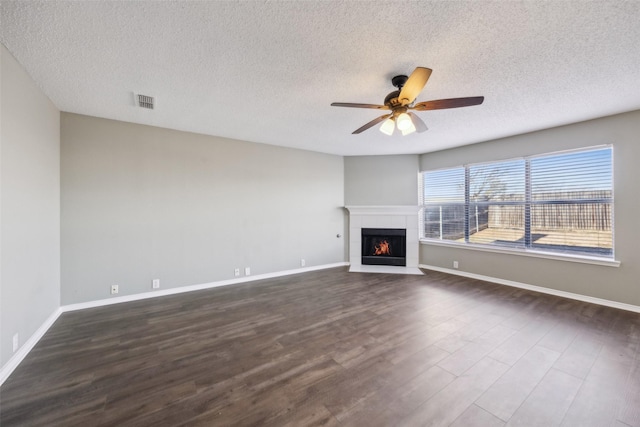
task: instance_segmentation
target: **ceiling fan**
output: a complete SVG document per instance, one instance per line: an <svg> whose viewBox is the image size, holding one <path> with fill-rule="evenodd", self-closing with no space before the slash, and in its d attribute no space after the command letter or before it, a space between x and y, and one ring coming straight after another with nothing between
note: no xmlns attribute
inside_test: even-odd
<svg viewBox="0 0 640 427"><path fill-rule="evenodd" d="M390 110L391 112L375 119L355 130L352 134L358 134L384 121L380 129L385 134L392 135L396 127L400 130L403 136L415 132L422 132L429 130L423 120L409 110L424 111L464 107L482 104L484 96L433 100L414 104L415 100L426 84L432 72L430 68L417 67L409 77L405 75L399 75L392 78L392 85L399 89L388 94L384 101L384 105L334 102L331 106L374 109L383 110Z"/></svg>

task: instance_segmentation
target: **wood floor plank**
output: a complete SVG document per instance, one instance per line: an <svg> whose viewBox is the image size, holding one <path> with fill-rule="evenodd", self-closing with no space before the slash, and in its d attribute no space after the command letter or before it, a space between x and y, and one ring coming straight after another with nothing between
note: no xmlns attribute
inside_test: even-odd
<svg viewBox="0 0 640 427"><path fill-rule="evenodd" d="M504 421L508 421L556 361L560 354L540 346L536 346L531 349L502 376L474 403Z"/></svg>
<svg viewBox="0 0 640 427"><path fill-rule="evenodd" d="M624 353L626 342L613 347L604 346L595 362L591 368L561 425L568 426L580 425L586 427L612 424L614 420L618 419L625 404L624 388L632 374L633 360L630 355Z"/></svg>
<svg viewBox="0 0 640 427"><path fill-rule="evenodd" d="M564 372L552 368L545 376L509 420L507 426L551 427L560 425L566 413L578 391L583 381Z"/></svg>
<svg viewBox="0 0 640 427"><path fill-rule="evenodd" d="M574 340L563 353L554 366L556 368L579 378L585 379L604 345L602 338L591 333L587 330L578 334Z"/></svg>
<svg viewBox="0 0 640 427"><path fill-rule="evenodd" d="M617 420L631 426L640 427L640 358L636 357L624 390L624 402Z"/></svg>
<svg viewBox="0 0 640 427"><path fill-rule="evenodd" d="M340 421L344 425L363 426L361 425L385 426L394 425L408 413L412 413L418 407L454 380L455 376L436 366L432 367L408 381L399 388L386 387L381 389L375 394L351 407L342 417Z"/></svg>
<svg viewBox="0 0 640 427"><path fill-rule="evenodd" d="M448 426L452 423L484 392L502 375L506 372L509 366L490 358L485 357L461 376L457 378L447 386L411 413L406 419L402 420L401 424L405 426Z"/></svg>
<svg viewBox="0 0 640 427"><path fill-rule="evenodd" d="M571 344L574 341L580 330L571 320L567 320L566 323L560 322L555 325L539 342L539 345L558 352L563 353Z"/></svg>
<svg viewBox="0 0 640 427"><path fill-rule="evenodd" d="M392 425L491 426L615 425L640 427L640 314L426 270L425 275L349 273L346 268L336 268L62 314L0 389L0 426L192 426L196 425L273 426L388 426Z"/></svg>
<svg viewBox="0 0 640 427"><path fill-rule="evenodd" d="M546 335L554 325L554 321L547 318L540 317L532 321L526 326L521 329L493 351L490 356L497 360L510 365L514 364Z"/></svg>
<svg viewBox="0 0 640 427"><path fill-rule="evenodd" d="M505 317L492 313L483 313L479 316L475 313L469 316L459 316L454 319L465 323L464 327L442 339L434 343L438 346L452 353L460 349L505 320Z"/></svg>
<svg viewBox="0 0 640 427"><path fill-rule="evenodd" d="M502 427L506 424L501 420L483 409L475 405L470 405L465 412L458 417L451 425L451 427Z"/></svg>

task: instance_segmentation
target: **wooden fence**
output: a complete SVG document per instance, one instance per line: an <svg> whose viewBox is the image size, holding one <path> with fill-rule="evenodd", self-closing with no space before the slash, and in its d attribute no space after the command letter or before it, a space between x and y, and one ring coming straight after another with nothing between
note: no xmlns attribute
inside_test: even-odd
<svg viewBox="0 0 640 427"><path fill-rule="evenodd" d="M611 191L583 191L581 192L544 193L534 198L534 202L531 206L530 224L532 229L557 230L594 230L599 231L610 230L612 226L612 208L611 203L584 202L598 200L609 200L611 196ZM488 227L493 228L524 228L524 205L490 205L488 216ZM577 203L552 203L558 200L575 200ZM548 203L539 204L543 201Z"/></svg>
<svg viewBox="0 0 640 427"><path fill-rule="evenodd" d="M608 231L612 229L612 204L607 202L594 202L598 200L608 201L611 197L611 191L583 191L579 192L562 192L535 194L531 209L531 230L558 230L565 231L569 230ZM470 207L469 218L469 230L471 234L486 228L499 228L524 229L524 204L487 205L481 204L476 205L472 202ZM425 209L424 223L425 227L425 236L433 238L456 239L464 235L464 220L465 210L463 204L449 204ZM502 196L500 201L511 202L519 201L516 197L511 198ZM566 201L574 199L575 203L556 203L556 201ZM501 203L494 200L490 203Z"/></svg>

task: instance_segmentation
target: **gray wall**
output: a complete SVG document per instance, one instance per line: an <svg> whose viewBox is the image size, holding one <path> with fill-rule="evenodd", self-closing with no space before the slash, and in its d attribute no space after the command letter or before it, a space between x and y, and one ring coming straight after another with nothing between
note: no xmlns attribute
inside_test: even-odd
<svg viewBox="0 0 640 427"><path fill-rule="evenodd" d="M0 45L1 78L0 87L0 261L1 322L0 343L0 362L3 367L12 355L12 338L15 333L19 334L21 346L60 306L60 144L59 127L60 113L29 77L4 46Z"/></svg>
<svg viewBox="0 0 640 427"><path fill-rule="evenodd" d="M609 143L613 144L615 192L614 216L615 224L615 258L621 262L621 266L617 268L511 255L429 245L421 245L420 260L422 264L451 268L453 259L459 261L460 270L468 272L636 305L640 305L640 254L638 250L640 239L640 228L637 223L640 216L640 169L637 164L640 159L640 111L628 113L488 142L422 155L420 159L421 170L434 169L470 163L495 160Z"/></svg>
<svg viewBox="0 0 640 427"><path fill-rule="evenodd" d="M409 205L416 206L418 202L417 191L419 164L419 155L394 155L392 156L361 156L345 157L344 161L345 167L345 205L362 205L366 206L389 205Z"/></svg>
<svg viewBox="0 0 640 427"><path fill-rule="evenodd" d="M150 292L152 278L160 279L162 289L234 278L234 268L250 267L252 275L300 268L300 259L305 258L307 267L346 261L344 238L336 238L345 231L344 194L344 166L342 157L188 133L66 113L61 114L62 239L62 303L67 304L109 298L109 285L118 284L122 295Z"/></svg>

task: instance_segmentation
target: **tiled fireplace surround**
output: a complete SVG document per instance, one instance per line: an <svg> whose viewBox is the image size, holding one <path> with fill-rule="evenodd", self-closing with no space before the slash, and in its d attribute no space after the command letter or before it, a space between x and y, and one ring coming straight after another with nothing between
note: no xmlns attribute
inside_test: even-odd
<svg viewBox="0 0 640 427"><path fill-rule="evenodd" d="M418 206L345 206L349 213L349 259L351 272L373 272L407 274L414 274L419 275L423 274L418 267L419 256L418 223ZM406 267L394 266L362 265L361 258L361 228L406 228Z"/></svg>

